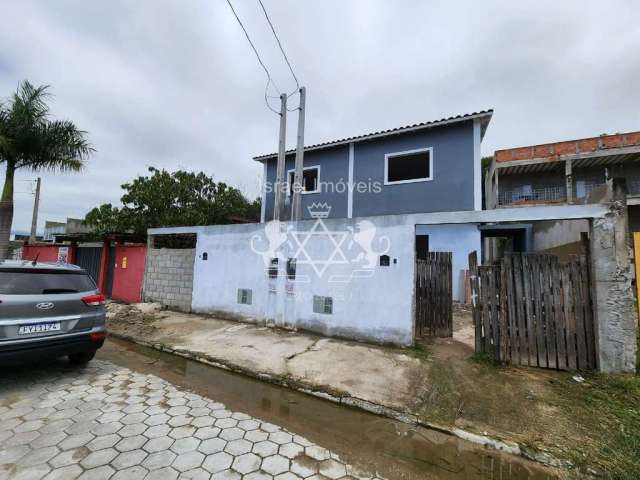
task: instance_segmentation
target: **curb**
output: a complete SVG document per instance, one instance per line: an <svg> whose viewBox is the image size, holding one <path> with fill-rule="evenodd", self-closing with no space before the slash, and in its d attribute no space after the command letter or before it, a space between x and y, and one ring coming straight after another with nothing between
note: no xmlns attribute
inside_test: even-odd
<svg viewBox="0 0 640 480"><path fill-rule="evenodd" d="M560 469L570 469L574 467L571 462L559 459L548 454L514 442L501 440L484 435L477 434L454 427L444 426L421 420L417 415L403 412L349 395L343 392L323 390L300 381L281 376L260 373L207 355L200 355L185 349L174 348L165 344L142 341L125 334L109 332L110 336L159 351L168 353L211 366L287 388L319 398L377 415L393 419L411 425L418 426L456 437L469 442L536 462L548 467Z"/></svg>

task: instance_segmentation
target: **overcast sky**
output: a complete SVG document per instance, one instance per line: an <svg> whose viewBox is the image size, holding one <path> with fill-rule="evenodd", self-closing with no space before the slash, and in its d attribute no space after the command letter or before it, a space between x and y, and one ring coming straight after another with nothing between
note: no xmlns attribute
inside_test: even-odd
<svg viewBox="0 0 640 480"><path fill-rule="evenodd" d="M491 108L496 111L483 143L483 156L500 148L640 129L640 6L637 1L604 2L600 1L460 2L345 0L326 1L264 1L300 81L308 88L306 144ZM43 175L40 227L48 220L82 217L92 207L106 202L119 203L121 184L146 171L148 166L202 170L245 191L250 198L258 195L261 169L250 157L277 149L278 118L263 103L265 76L224 0L0 1L0 97L8 97L22 80L51 85L53 114L72 120L87 132L97 151L82 175ZM282 90L295 87L256 0L233 0L237 10ZM17 178L14 230L29 229L33 196L27 193L33 172L22 172ZM295 144L295 117L290 117L289 146Z"/></svg>

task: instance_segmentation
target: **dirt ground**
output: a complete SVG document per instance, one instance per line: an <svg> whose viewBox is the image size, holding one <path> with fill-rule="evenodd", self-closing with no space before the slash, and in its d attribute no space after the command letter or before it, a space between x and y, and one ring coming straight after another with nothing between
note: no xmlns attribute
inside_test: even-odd
<svg viewBox="0 0 640 480"><path fill-rule="evenodd" d="M614 439L609 428L619 422L614 412L600 409L598 415L593 415L590 399L599 387L597 377L574 380L574 374L531 368L499 366L473 352L473 333L470 310L457 306L454 318L454 337L422 343L407 349L383 347L263 327L210 317L166 311L153 304L123 305L111 303L108 309L108 330L145 343L170 345L177 350L185 350L259 376L264 375L302 384L307 388L339 396L346 395L417 416L422 422L456 428L518 444L526 451L543 459L546 455L598 470L607 469L607 452Z"/></svg>

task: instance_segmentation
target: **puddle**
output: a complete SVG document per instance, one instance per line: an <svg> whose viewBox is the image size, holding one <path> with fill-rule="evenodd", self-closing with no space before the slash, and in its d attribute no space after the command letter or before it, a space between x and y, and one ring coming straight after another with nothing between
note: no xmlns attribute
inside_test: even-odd
<svg viewBox="0 0 640 480"><path fill-rule="evenodd" d="M557 478L553 471L529 461L484 448L448 435L359 411L307 395L141 346L126 341L110 338L98 353L98 357L143 373L154 374L170 382L223 403L229 408L277 424L337 453L345 461L366 471L375 472L388 479L443 479L539 480Z"/></svg>

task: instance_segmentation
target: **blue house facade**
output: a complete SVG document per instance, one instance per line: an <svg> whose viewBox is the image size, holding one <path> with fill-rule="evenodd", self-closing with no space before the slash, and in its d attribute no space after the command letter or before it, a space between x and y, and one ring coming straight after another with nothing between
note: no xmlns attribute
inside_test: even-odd
<svg viewBox="0 0 640 480"><path fill-rule="evenodd" d="M302 195L303 218L311 218L308 207L324 203L330 207L329 218L350 218L389 215L472 210L482 210L481 162L480 144L493 113L489 110L339 140L305 147L304 166L304 191ZM274 213L277 154L254 157L264 165L261 222L272 220ZM286 182L292 183L294 170L295 152L290 150L286 157ZM291 218L292 193L288 187L280 219L287 220Z"/></svg>

